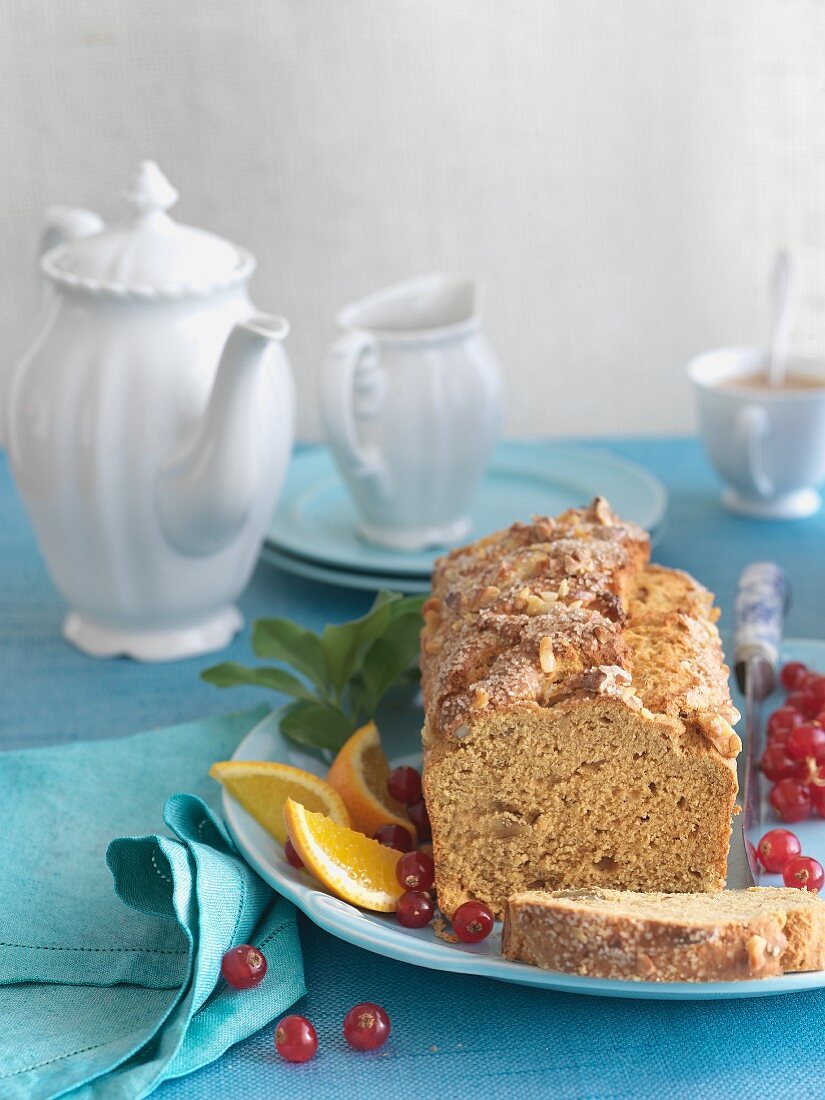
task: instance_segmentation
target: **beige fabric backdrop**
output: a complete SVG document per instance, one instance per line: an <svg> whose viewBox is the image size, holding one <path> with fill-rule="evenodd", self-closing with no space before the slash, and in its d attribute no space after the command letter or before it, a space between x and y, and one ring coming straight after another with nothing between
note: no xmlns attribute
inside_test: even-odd
<svg viewBox="0 0 825 1100"><path fill-rule="evenodd" d="M693 419L682 367L690 355L710 345L763 339L767 328L766 275L777 244L791 245L800 260L803 291L797 346L823 350L825 277L825 4L811 0L305 0L0 0L0 335L6 348L37 301L31 259L42 207L49 202L83 203L115 218L118 192L141 157L155 157L182 193L176 214L251 247L260 259L253 292L260 307L287 314L294 326L288 347L298 381L303 436L317 433L317 378L337 307L408 273L440 268L477 273L487 283L486 322L508 379L508 431L522 435L688 431Z"/></svg>

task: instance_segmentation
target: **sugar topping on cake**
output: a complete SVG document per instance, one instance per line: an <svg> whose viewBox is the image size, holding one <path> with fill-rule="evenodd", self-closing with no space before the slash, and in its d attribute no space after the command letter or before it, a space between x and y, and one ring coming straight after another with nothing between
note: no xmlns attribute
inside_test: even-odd
<svg viewBox="0 0 825 1100"><path fill-rule="evenodd" d="M636 525L619 519L603 498L597 498L586 508L569 510L557 518L538 517L454 551L436 563L432 596L424 606L425 626L422 636L422 676L430 736L462 737L469 723L487 709L529 704L548 707L583 693L619 697L630 707L670 716L695 726L725 756L735 755L740 745L730 725L739 718L731 702L710 593L685 573L649 564L649 536Z"/></svg>

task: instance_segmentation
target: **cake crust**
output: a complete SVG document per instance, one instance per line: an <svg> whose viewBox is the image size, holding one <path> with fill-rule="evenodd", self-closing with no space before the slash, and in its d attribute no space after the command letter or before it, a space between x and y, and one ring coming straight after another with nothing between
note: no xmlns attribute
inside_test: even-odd
<svg viewBox="0 0 825 1100"><path fill-rule="evenodd" d="M734 981L774 976L791 971L819 970L825 968L825 902L802 890L757 887L752 889L705 894L638 893L596 889L521 893L508 900L501 949L505 957L561 972L601 978L656 981Z"/></svg>
<svg viewBox="0 0 825 1100"><path fill-rule="evenodd" d="M438 899L447 914L469 897L484 900L501 916L507 896L523 889L594 886L691 891L723 887L736 789L735 758L741 744L731 725L739 716L730 698L711 594L685 573L649 564L649 537L635 525L619 520L600 497L588 507L517 525L450 554L436 563L432 595L424 607L421 658L424 703L424 790L432 825Z"/></svg>

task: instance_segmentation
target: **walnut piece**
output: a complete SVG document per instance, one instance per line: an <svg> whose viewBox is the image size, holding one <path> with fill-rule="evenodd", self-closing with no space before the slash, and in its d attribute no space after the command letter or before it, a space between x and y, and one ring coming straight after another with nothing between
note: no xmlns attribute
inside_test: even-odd
<svg viewBox="0 0 825 1100"><path fill-rule="evenodd" d="M552 637L546 636L540 640L539 652L541 669L545 674L549 674L555 671L556 665L556 661L553 646Z"/></svg>

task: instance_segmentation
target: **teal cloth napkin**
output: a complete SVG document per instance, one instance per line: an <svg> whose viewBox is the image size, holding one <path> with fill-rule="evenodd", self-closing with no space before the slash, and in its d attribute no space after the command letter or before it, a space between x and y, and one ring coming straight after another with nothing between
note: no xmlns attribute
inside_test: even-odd
<svg viewBox="0 0 825 1100"><path fill-rule="evenodd" d="M293 906L275 895L240 858L216 813L220 791L206 773L213 760L230 758L238 742L267 711L262 707L240 713L119 739L0 754L0 1098L34 1100L68 1094L74 1099L146 1097L161 1081L194 1071L278 1016L306 991ZM269 965L266 978L255 990L235 991L220 978L220 961L227 948L246 941L262 946Z"/></svg>

